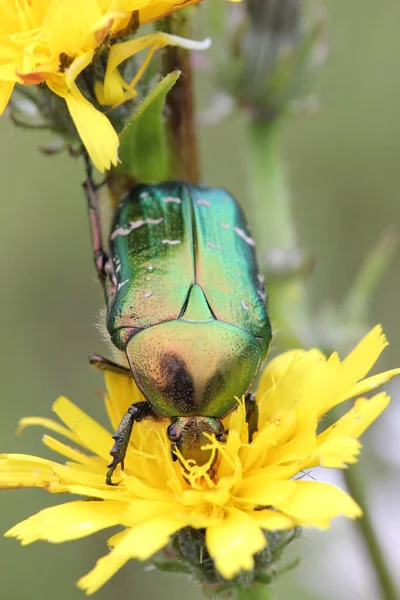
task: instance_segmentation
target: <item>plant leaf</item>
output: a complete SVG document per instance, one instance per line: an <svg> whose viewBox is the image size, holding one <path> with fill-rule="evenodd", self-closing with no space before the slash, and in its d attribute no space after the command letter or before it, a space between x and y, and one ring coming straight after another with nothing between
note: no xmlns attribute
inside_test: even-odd
<svg viewBox="0 0 400 600"><path fill-rule="evenodd" d="M169 152L163 112L167 94L181 75L179 71L173 71L164 77L141 103L130 121L124 128L120 134L120 146L119 153L121 162L116 171L128 175L143 183L152 183L161 181L168 178L169 164Z"/></svg>

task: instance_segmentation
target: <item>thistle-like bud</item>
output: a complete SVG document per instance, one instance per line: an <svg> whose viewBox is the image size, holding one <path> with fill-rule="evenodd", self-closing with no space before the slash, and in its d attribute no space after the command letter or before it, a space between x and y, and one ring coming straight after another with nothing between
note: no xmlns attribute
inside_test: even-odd
<svg viewBox="0 0 400 600"><path fill-rule="evenodd" d="M245 11L231 39L231 52L229 68L224 68L220 78L224 86L236 99L239 104L248 109L255 118L265 121L270 121L287 109L289 103L305 95L310 78L323 54L321 41L322 23L321 18L310 19L307 23L303 19L303 8L301 0L246 0L244 4Z"/></svg>
<svg viewBox="0 0 400 600"><path fill-rule="evenodd" d="M242 570L234 579L226 580L219 572L207 549L204 530L197 530L191 527L186 527L178 532L171 540L170 544L164 552L165 556L164 560L157 559L152 561L155 567L164 572L181 572L202 583L205 596L213 598L225 592L229 598L231 592L249 589L258 584L269 585L274 582L278 573L292 568L297 564L297 560L291 563L280 562L283 552L287 546L301 535L301 528L297 527L289 531L264 532L266 543L265 548L254 556L254 569L250 571Z"/></svg>

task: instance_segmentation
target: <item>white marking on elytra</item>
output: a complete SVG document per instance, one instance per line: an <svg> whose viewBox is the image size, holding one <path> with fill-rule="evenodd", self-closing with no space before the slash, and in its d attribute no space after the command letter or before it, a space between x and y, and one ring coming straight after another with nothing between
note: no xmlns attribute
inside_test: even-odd
<svg viewBox="0 0 400 600"><path fill-rule="evenodd" d="M121 268L121 264L119 262L118 264L115 271L117 273L119 272Z"/></svg>
<svg viewBox="0 0 400 600"><path fill-rule="evenodd" d="M221 228L226 229L230 229L231 225L227 223L221 223L220 226L221 224Z"/></svg>
<svg viewBox="0 0 400 600"><path fill-rule="evenodd" d="M118 236L126 236L130 234L133 230L138 228L144 225L157 225L162 223L164 219L162 218L156 219L146 218L145 220L141 219L134 221L129 222L127 226L120 227L114 230L110 235L110 239L113 240Z"/></svg>
<svg viewBox="0 0 400 600"><path fill-rule="evenodd" d="M257 276L258 280L261 285L265 284L265 278L262 274L258 273Z"/></svg>
<svg viewBox="0 0 400 600"><path fill-rule="evenodd" d="M257 292L259 296L263 301L264 303L266 299L266 293L264 293L260 290L257 290Z"/></svg>
<svg viewBox="0 0 400 600"><path fill-rule="evenodd" d="M149 291L144 294L144 298L148 298L152 295L152 291Z"/></svg>
<svg viewBox="0 0 400 600"><path fill-rule="evenodd" d="M202 205L208 207L212 206L211 205L211 202L205 199L200 199L196 200L196 202L197 205Z"/></svg>
<svg viewBox="0 0 400 600"><path fill-rule="evenodd" d="M152 279L149 277L144 278L149 281Z"/></svg>
<svg viewBox="0 0 400 600"><path fill-rule="evenodd" d="M148 265L147 270L152 271L154 268L152 265Z"/></svg>
<svg viewBox="0 0 400 600"><path fill-rule="evenodd" d="M176 245L181 243L181 241L179 240L172 240L164 239L163 241L162 239L162 244L171 245Z"/></svg>
<svg viewBox="0 0 400 600"><path fill-rule="evenodd" d="M249 245L254 247L255 245L254 239L250 237L246 235L246 234L243 230L238 227L234 226L236 227L233 227L233 231L242 239Z"/></svg>
<svg viewBox="0 0 400 600"><path fill-rule="evenodd" d="M149 193L144 191L145 192L141 192L140 194L140 198L142 199L145 199L149 197Z"/></svg>
<svg viewBox="0 0 400 600"><path fill-rule="evenodd" d="M208 242L207 241L206 246L211 248L214 249L222 251L223 249L223 247L219 245L213 244L212 242Z"/></svg>
<svg viewBox="0 0 400 600"><path fill-rule="evenodd" d="M126 279L126 280L122 282L117 285L117 291L119 291L129 280L130 279Z"/></svg>
<svg viewBox="0 0 400 600"><path fill-rule="evenodd" d="M181 204L182 200L178 197L168 196L170 197L163 198L163 200L162 201L167 204L170 203L172 203Z"/></svg>
<svg viewBox="0 0 400 600"><path fill-rule="evenodd" d="M242 299L241 301L241 305L244 310L248 311L249 309L248 307Z"/></svg>
<svg viewBox="0 0 400 600"><path fill-rule="evenodd" d="M238 276L236 277L242 277L244 276L240 273L235 274Z"/></svg>

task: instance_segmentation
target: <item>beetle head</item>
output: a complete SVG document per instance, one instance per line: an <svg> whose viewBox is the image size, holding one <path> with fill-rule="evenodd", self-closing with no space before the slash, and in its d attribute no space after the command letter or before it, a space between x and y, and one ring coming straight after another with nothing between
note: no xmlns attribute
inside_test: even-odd
<svg viewBox="0 0 400 600"><path fill-rule="evenodd" d="M223 424L218 418L195 416L179 417L173 419L167 430L167 435L171 442L171 452L173 460L177 460L178 457L173 450L178 449L182 456L186 460L193 460L199 465L203 465L210 461L212 454L212 449L202 449L202 447L210 444L209 436L215 436L218 441L225 441ZM215 451L215 455L210 467L213 465L218 455Z"/></svg>

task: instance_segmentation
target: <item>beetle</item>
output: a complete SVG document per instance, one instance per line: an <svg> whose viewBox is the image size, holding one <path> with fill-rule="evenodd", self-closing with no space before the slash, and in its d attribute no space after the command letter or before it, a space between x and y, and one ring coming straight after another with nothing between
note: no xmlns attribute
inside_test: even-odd
<svg viewBox="0 0 400 600"><path fill-rule="evenodd" d="M112 475L119 463L122 467L134 422L147 418L171 420L167 430L173 460L177 460L176 449L186 461L193 459L201 465L211 460L211 451L202 448L213 434L219 441L225 441L222 419L237 407L236 397L245 396L249 419L254 415L255 403L250 391L270 344L271 330L266 308L264 281L257 268L254 243L242 210L236 200L225 189L209 188L178 181L152 185L139 184L132 188L115 209L108 247L103 247L99 208L95 186L90 177L84 184L88 200L95 265L105 291L107 310L106 326L112 342L126 359L126 367L95 354L90 356L90 363L100 369L110 369L133 377L144 398L131 406L113 436L115 442L110 452L113 460L108 466L106 482L112 485Z"/></svg>

